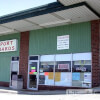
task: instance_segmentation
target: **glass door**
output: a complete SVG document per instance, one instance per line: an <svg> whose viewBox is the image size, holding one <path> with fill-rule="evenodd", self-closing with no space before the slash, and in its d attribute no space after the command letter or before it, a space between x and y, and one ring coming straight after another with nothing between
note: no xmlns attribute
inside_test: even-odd
<svg viewBox="0 0 100 100"><path fill-rule="evenodd" d="M28 88L34 90L38 90L38 75L39 77L38 73L39 67L39 62L37 61L33 61L35 60L31 61L33 60L29 61L29 66L28 79Z"/></svg>

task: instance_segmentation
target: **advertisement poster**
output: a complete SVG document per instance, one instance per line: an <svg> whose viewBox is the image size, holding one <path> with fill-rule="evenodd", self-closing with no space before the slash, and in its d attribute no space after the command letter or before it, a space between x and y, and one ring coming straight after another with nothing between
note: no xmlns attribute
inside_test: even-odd
<svg viewBox="0 0 100 100"><path fill-rule="evenodd" d="M80 80L80 73L72 73L72 80L78 80L76 81Z"/></svg>
<svg viewBox="0 0 100 100"><path fill-rule="evenodd" d="M61 81L61 72L55 72L55 81L57 82Z"/></svg>
<svg viewBox="0 0 100 100"><path fill-rule="evenodd" d="M58 86L72 86L72 74L71 73L61 72L61 75L60 79L61 77L60 81L55 81L55 85Z"/></svg>
<svg viewBox="0 0 100 100"><path fill-rule="evenodd" d="M91 73L84 73L84 82L91 82Z"/></svg>
<svg viewBox="0 0 100 100"><path fill-rule="evenodd" d="M48 79L53 79L54 77L54 73L53 72L49 72L48 75Z"/></svg>
<svg viewBox="0 0 100 100"><path fill-rule="evenodd" d="M68 69L69 71L69 64L58 64L58 69Z"/></svg>
<svg viewBox="0 0 100 100"><path fill-rule="evenodd" d="M62 36L57 36L57 50L69 49L69 35L64 35Z"/></svg>

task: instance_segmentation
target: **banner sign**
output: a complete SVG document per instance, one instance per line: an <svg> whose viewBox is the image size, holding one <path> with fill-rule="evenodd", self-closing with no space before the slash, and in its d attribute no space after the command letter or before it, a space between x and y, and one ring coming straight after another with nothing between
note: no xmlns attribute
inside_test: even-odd
<svg viewBox="0 0 100 100"><path fill-rule="evenodd" d="M0 41L0 52L4 52L17 51L17 40L15 39L11 40L3 41Z"/></svg>
<svg viewBox="0 0 100 100"><path fill-rule="evenodd" d="M65 35L63 36L57 36L57 50L69 49L69 35Z"/></svg>
<svg viewBox="0 0 100 100"><path fill-rule="evenodd" d="M69 69L69 64L58 64L58 69Z"/></svg>
<svg viewBox="0 0 100 100"><path fill-rule="evenodd" d="M79 71L86 72L86 67L76 67L76 71Z"/></svg>

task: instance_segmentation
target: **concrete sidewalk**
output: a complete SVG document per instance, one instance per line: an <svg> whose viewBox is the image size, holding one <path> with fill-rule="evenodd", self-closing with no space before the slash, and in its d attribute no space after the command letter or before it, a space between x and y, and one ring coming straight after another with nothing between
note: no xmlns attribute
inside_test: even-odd
<svg viewBox="0 0 100 100"><path fill-rule="evenodd" d="M100 93L100 87L95 87L94 89L93 87L93 92L96 93Z"/></svg>
<svg viewBox="0 0 100 100"><path fill-rule="evenodd" d="M8 87L0 87L0 93L5 93L18 94L32 95L60 95L73 94L88 94L86 93L90 94L95 93L100 93L100 87L95 87L97 88L90 89L88 90L90 91L91 90L91 92L86 92L87 93L83 92L82 91L81 89L78 91L81 91L81 92L74 92L77 91L79 90L77 89L73 89L63 90L40 90L36 91L24 90L25 89L21 90L14 90ZM87 91L88 89L86 90Z"/></svg>
<svg viewBox="0 0 100 100"><path fill-rule="evenodd" d="M0 93L5 93L18 94L32 95L65 95L66 94L66 90L40 90L36 91L28 90L21 89L23 90L15 90L8 87L0 87Z"/></svg>

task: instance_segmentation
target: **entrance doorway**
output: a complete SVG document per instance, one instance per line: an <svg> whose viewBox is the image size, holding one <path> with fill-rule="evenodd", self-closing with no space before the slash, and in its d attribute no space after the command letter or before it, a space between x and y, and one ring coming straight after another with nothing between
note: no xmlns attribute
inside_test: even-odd
<svg viewBox="0 0 100 100"><path fill-rule="evenodd" d="M38 76L39 70L39 63L38 56L36 57L37 56L33 56L31 57L30 58L29 63L28 76L28 89L34 90L38 90L38 84L39 76L38 78L39 74ZM36 58L37 58L37 59L36 60Z"/></svg>

